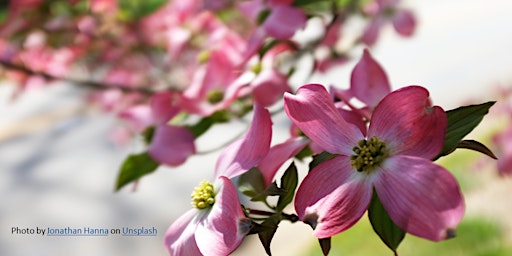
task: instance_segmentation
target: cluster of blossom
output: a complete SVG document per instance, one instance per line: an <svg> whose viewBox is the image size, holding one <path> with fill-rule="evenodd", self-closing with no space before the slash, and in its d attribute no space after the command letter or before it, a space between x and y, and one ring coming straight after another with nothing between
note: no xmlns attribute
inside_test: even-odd
<svg viewBox="0 0 512 256"><path fill-rule="evenodd" d="M512 91L509 87L502 85L498 85L496 88L497 95L495 95L497 101L489 113L489 118L492 120L493 126L486 129L492 143L492 148L493 150L499 158L495 161L490 161L486 158L482 158L477 160L473 167L479 170L489 167L497 170L499 176L503 177L512 176L512 143L511 145L512 137Z"/></svg>
<svg viewBox="0 0 512 256"><path fill-rule="evenodd" d="M456 180L448 171L432 161L462 147L492 155L484 145L475 141L464 141L463 137L476 127L493 102L446 111L430 102L428 90L419 86L408 86L392 92L386 73L366 49L353 70L349 89L326 88L318 84L305 84L294 92L297 85L290 82L296 71L302 69L299 60L306 58L314 64L307 73L324 72L347 61L354 52L376 43L381 27L390 22L399 34L409 36L414 32L415 20L411 12L400 7L398 0L273 0L231 1L227 0L153 1L108 0L66 1L21 0L10 2L7 16L0 29L0 60L5 76L20 83L20 90L58 80L62 80L96 89L89 100L115 113L143 138L147 145L147 151L129 156L121 166L116 190L156 170L160 165L180 166L196 151L196 140L213 126L252 114L252 122L244 135L223 149L216 164L213 183L204 180L192 193L193 208L173 223L166 232L164 244L170 255L228 255L236 249L247 235L257 234L269 255L271 240L281 221L304 222L312 227L324 253L328 254L331 237L350 228L367 212L375 231L386 245L395 252L406 233L435 241L453 237L464 212L464 201ZM291 121L290 138L280 143L272 143L272 116L268 109L284 102L284 111ZM268 209L254 209L241 205L241 194L261 203ZM309 164L309 172L303 180L298 179L296 160ZM299 40L296 34L317 24L313 38ZM343 33L355 23L363 25L359 32ZM292 162L280 178L275 175L285 162ZM285 208L294 201L296 214L284 213Z"/></svg>
<svg viewBox="0 0 512 256"><path fill-rule="evenodd" d="M366 50L353 71L350 89L345 91L332 88L330 94L322 84L308 84L300 87L295 95L285 93L285 109L295 128L307 136L297 135L282 143L270 147L271 127L270 113L259 105L255 105L254 119L248 132L243 138L233 143L222 152L215 169L216 185L205 182L192 194L194 208L177 220L166 233L166 245L171 255L198 255L213 251L213 255L227 255L235 249L249 233L274 232L280 220L296 221L300 220L310 225L319 239L327 239L351 227L369 210L381 204L393 224L399 230L434 241L438 241L455 236L454 230L464 214L464 201L456 180L446 169L431 161L442 154L448 127L447 113L438 106L432 106L427 89L419 86L409 86L391 92L385 72ZM285 199L290 188L294 191L297 183L296 171L293 163L284 174L279 187L274 180L278 168L289 158L303 158L307 154L314 155L311 169L298 188L294 204L297 216L281 212L289 201ZM266 196L280 196L276 206L268 206L272 212L242 208L235 185L230 180L238 176L244 193L256 201L266 201ZM268 215L271 222L262 226L250 218L254 215ZM354 97L365 103L365 107L357 108L341 98L350 99ZM358 90L370 90L374 93L355 96ZM380 226L384 221L376 217L373 221ZM260 234L263 245L268 238ZM258 172L263 185L258 185ZM388 245L393 251L397 245ZM384 237L387 244L392 238Z"/></svg>
<svg viewBox="0 0 512 256"><path fill-rule="evenodd" d="M173 1L159 0L144 4L129 0L119 1L113 0L65 1L21 0L11 2L0 30L0 60L5 69L4 75L20 84L19 90L46 85L51 81L63 79L105 90L95 93L91 98L94 102L128 120L135 131L139 132L150 124L147 96L159 91L177 91L176 104L181 111L191 115L208 116L217 111L228 110L235 117L244 115L251 101L256 101L265 106L270 106L280 99L283 91L290 91L289 79L296 67L296 60L306 55L313 57L314 71L325 71L334 65L344 63L354 47L363 43L369 45L374 44L383 25L388 21L392 22L398 32L404 35L410 35L416 25L411 12L399 8L396 1L295 1L289 0L259 1ZM320 24L321 35L299 43L292 38L295 32L302 29L313 20ZM358 36L342 36L345 24L357 18L366 24ZM231 106L235 103L241 103L236 112Z"/></svg>
<svg viewBox="0 0 512 256"><path fill-rule="evenodd" d="M499 105L497 103L496 109L497 115L498 115L505 119L505 128L499 132L494 135L492 139L496 148L496 152L500 157L497 162L497 166L498 172L501 176L507 176L512 175L512 144L510 143L512 140L512 90L504 88L501 90L502 98Z"/></svg>

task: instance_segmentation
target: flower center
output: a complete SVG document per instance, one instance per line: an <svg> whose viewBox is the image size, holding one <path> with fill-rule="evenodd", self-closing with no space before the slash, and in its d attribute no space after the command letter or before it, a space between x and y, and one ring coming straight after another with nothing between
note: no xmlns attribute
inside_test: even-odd
<svg viewBox="0 0 512 256"><path fill-rule="evenodd" d="M207 99L210 104L215 104L221 102L224 98L224 93L222 90L218 89L214 89L210 91L209 91L207 95Z"/></svg>
<svg viewBox="0 0 512 256"><path fill-rule="evenodd" d="M381 164L386 157L388 156L388 152L386 148L386 144L378 139L377 137L372 137L368 140L364 139L359 141L357 146L353 147L353 151L355 154L350 156L352 166L359 172L363 172L364 171L368 172L372 170L377 166Z"/></svg>
<svg viewBox="0 0 512 256"><path fill-rule="evenodd" d="M206 181L202 181L194 190L191 196L192 201L191 202L193 206L199 209L204 209L210 207L215 203L215 199L214 188L212 184L210 182Z"/></svg>

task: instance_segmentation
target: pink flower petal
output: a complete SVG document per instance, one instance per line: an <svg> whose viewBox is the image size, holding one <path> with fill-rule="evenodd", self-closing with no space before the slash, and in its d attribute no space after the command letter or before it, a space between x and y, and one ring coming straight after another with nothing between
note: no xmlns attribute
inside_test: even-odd
<svg viewBox="0 0 512 256"><path fill-rule="evenodd" d="M244 53L243 63L247 62L251 57L257 53L260 48L264 43L267 36L267 34L264 29L260 28L257 28L253 33L249 39Z"/></svg>
<svg viewBox="0 0 512 256"><path fill-rule="evenodd" d="M325 24L324 26L328 27L327 28L327 32L326 30L325 35L321 42L321 44L327 46L331 48L334 48L339 39L340 39L342 30L343 23L343 19L336 19L334 23L329 25Z"/></svg>
<svg viewBox="0 0 512 256"><path fill-rule="evenodd" d="M184 92L180 104L183 108L192 113L207 117L216 111L224 109L235 101L241 88L245 84L241 84L237 81L238 75L236 66L234 62L240 62L241 58L234 57L233 51L225 50L215 50L210 52L210 56L206 65L197 69L190 87ZM224 93L222 101L213 103L208 102L208 93L215 90Z"/></svg>
<svg viewBox="0 0 512 256"><path fill-rule="evenodd" d="M153 124L153 119L150 107L146 105L137 105L124 110L119 113L119 118L127 121L134 130L141 133L144 129Z"/></svg>
<svg viewBox="0 0 512 256"><path fill-rule="evenodd" d="M351 111L338 107L338 104L335 104L340 114L343 118L343 119L352 124L358 127L362 134L366 136L367 129L367 125L365 121L362 116L352 111ZM340 103L342 102L338 102L336 103Z"/></svg>
<svg viewBox="0 0 512 256"><path fill-rule="evenodd" d="M197 217L198 211L197 209L191 209L180 217L169 227L164 236L164 245L168 252L170 256L197 256L201 256L202 255L197 246L194 236L197 225L194 220Z"/></svg>
<svg viewBox="0 0 512 256"><path fill-rule="evenodd" d="M414 15L411 11L407 10L399 10L395 15L393 18L392 22L395 29L400 35L405 36L411 36L414 32L416 25L416 20Z"/></svg>
<svg viewBox="0 0 512 256"><path fill-rule="evenodd" d="M251 84L251 87L253 87L253 96L256 102L257 102L265 107L271 106L272 105L282 98L285 92L290 92L291 90L290 86L289 86L287 77L276 70L272 68L273 69L265 69L255 78Z"/></svg>
<svg viewBox="0 0 512 256"><path fill-rule="evenodd" d="M220 177L218 184L219 189L215 198L216 202L206 216L199 221L195 234L195 238L200 251L205 255L228 255L232 252L239 246L249 230L243 228L243 220L246 219L241 207L236 188L230 180L225 177Z"/></svg>
<svg viewBox="0 0 512 256"><path fill-rule="evenodd" d="M254 115L253 120L246 135L242 138L236 141L224 149L224 150L220 155L217 162L215 172L215 177L225 176L231 178L238 176L251 168L257 165L259 161L265 157L270 147L272 132L272 123L269 111L256 103L254 109Z"/></svg>
<svg viewBox="0 0 512 256"><path fill-rule="evenodd" d="M372 20L363 33L362 38L361 37L362 42L369 46L371 46L375 44L377 40L380 33L380 30L384 22L381 18L377 18L373 20Z"/></svg>
<svg viewBox="0 0 512 256"><path fill-rule="evenodd" d="M298 153L307 145L310 141L304 137L295 137L288 140L280 144L271 147L267 155L258 165L258 167L262 173L265 181L266 186L270 185L276 173L283 164L285 162Z"/></svg>
<svg viewBox="0 0 512 256"><path fill-rule="evenodd" d="M288 39L293 36L298 29L303 28L306 24L306 16L300 9L285 5L277 5L272 8L270 14L262 25L266 32L271 36L277 39L283 40Z"/></svg>
<svg viewBox="0 0 512 256"><path fill-rule="evenodd" d="M177 166L183 164L189 156L195 153L194 136L189 130L183 127L166 125L165 123L161 125L157 126L151 143L148 148L149 154L155 161L170 166Z"/></svg>
<svg viewBox="0 0 512 256"><path fill-rule="evenodd" d="M406 156L396 156L386 160L382 168L377 171L378 178L376 178L374 183L376 191L384 207L395 224L405 231L414 235L434 241L439 241L454 236L453 231L464 215L464 201L456 180L446 169L425 159Z"/></svg>
<svg viewBox="0 0 512 256"><path fill-rule="evenodd" d="M254 20L256 20L260 12L264 10L266 6L264 5L262 0L258 0L260 1L239 1L235 2L239 11L245 16L249 19Z"/></svg>
<svg viewBox="0 0 512 256"><path fill-rule="evenodd" d="M429 93L425 88L418 86L410 86L399 89L393 92L384 98L375 109L373 114L368 133L368 137L376 136L380 139L386 142L391 155L406 155L422 157L427 159L431 159L437 155L442 149L447 125L447 118L443 109L437 106L432 106L429 97Z"/></svg>
<svg viewBox="0 0 512 256"><path fill-rule="evenodd" d="M318 84L309 84L300 87L295 96L286 92L285 97L285 108L286 112L295 125L300 129L313 141L328 152L348 155L352 154L352 149L363 136L360 130L355 126L345 121L333 104L330 96L324 87Z"/></svg>
<svg viewBox="0 0 512 256"><path fill-rule="evenodd" d="M311 225L314 229L314 235L319 238L327 238L339 233L351 227L360 219L367 209L372 196L372 185L369 179L365 179L367 175L360 175L357 171L352 168L349 157L343 156L339 156L322 163L309 172L297 191L295 203L296 212L301 220Z"/></svg>
<svg viewBox="0 0 512 256"><path fill-rule="evenodd" d="M177 114L178 114L181 108L177 107L174 98L175 97L174 93L168 92L160 92L162 93L157 93L152 96L150 102L150 106L154 122L158 124L166 123Z"/></svg>
<svg viewBox="0 0 512 256"><path fill-rule="evenodd" d="M392 91L386 74L382 67L372 57L368 50L366 48L361 59L354 68L351 75L351 85L350 89L354 96L355 96L362 101L372 109L376 107L379 102L389 93Z"/></svg>

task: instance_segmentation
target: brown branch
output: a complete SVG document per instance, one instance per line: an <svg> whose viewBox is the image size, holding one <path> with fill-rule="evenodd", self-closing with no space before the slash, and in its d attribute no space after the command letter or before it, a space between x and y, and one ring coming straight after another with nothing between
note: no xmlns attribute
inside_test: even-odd
<svg viewBox="0 0 512 256"><path fill-rule="evenodd" d="M35 75L40 76L48 80L59 80L66 81L78 85L92 89L100 90L117 89L122 91L126 93L134 92L149 96L155 93L155 91L142 87L127 87L122 85L116 84L108 84L92 81L85 80L81 80L65 77L58 77L44 72L36 71L30 69L24 66L12 63L4 60L0 60L0 65L7 69L19 71L24 73L28 75Z"/></svg>

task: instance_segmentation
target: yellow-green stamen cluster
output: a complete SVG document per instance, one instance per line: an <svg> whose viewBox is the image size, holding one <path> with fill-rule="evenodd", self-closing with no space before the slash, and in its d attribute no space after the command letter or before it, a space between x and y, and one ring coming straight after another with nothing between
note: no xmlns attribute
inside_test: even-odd
<svg viewBox="0 0 512 256"><path fill-rule="evenodd" d="M214 89L214 90L209 91L207 95L207 99L210 104L213 104L221 102L224 98L224 93L223 91L218 89Z"/></svg>
<svg viewBox="0 0 512 256"><path fill-rule="evenodd" d="M215 203L215 199L214 188L212 184L210 182L206 181L202 181L199 186L195 188L192 194L191 193L192 202L191 202L193 206L199 209L204 209L210 207Z"/></svg>
<svg viewBox="0 0 512 256"><path fill-rule="evenodd" d="M352 149L355 154L350 156L352 166L359 172L367 172L371 171L375 167L381 164L388 154L385 143L381 141L376 137L372 137L368 140L364 139L359 141L357 146Z"/></svg>
<svg viewBox="0 0 512 256"><path fill-rule="evenodd" d="M198 63L203 64L204 64L209 60L210 56L210 52L206 50L205 50L201 52L197 55L197 59Z"/></svg>

